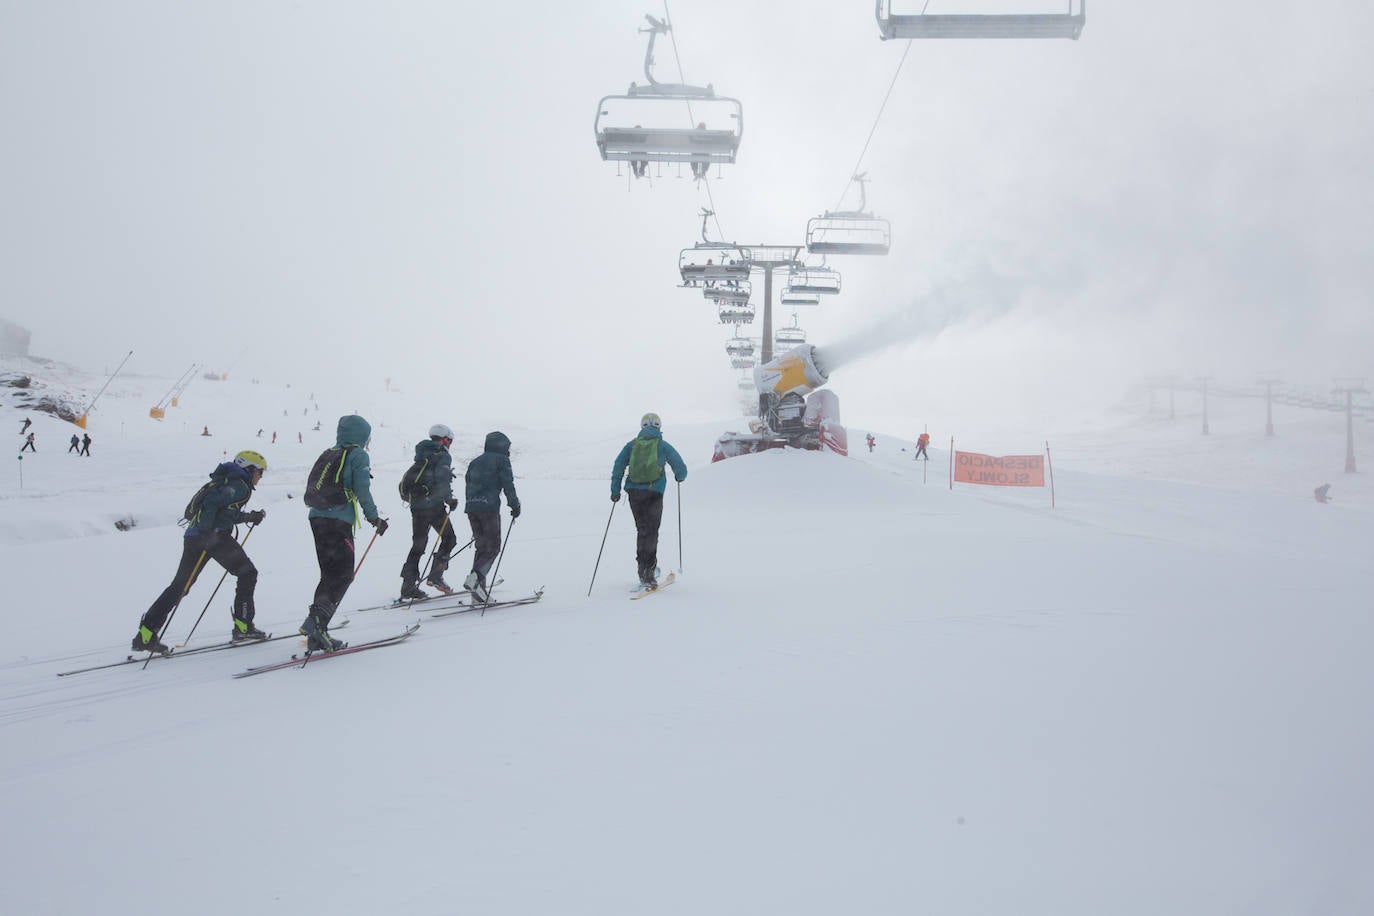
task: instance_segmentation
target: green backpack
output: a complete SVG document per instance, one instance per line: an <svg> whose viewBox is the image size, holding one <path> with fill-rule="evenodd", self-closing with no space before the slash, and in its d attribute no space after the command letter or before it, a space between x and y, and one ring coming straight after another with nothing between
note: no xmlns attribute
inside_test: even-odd
<svg viewBox="0 0 1374 916"><path fill-rule="evenodd" d="M633 443L629 463L629 481L638 484L651 484L659 479L663 472L662 463L659 457L659 438L636 438Z"/></svg>

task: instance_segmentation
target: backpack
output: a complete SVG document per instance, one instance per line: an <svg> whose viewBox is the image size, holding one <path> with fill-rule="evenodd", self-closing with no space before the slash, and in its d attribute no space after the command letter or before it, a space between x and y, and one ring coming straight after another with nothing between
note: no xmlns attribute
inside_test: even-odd
<svg viewBox="0 0 1374 916"><path fill-rule="evenodd" d="M227 478L219 474L213 474L210 480L198 489L186 506L179 524L188 525L193 527L199 522L204 500L209 492L227 483Z"/></svg>
<svg viewBox="0 0 1374 916"><path fill-rule="evenodd" d="M638 484L651 484L662 476L663 469L659 455L659 438L636 438L633 443L629 463L629 481Z"/></svg>
<svg viewBox="0 0 1374 916"><path fill-rule="evenodd" d="M327 509L336 508L347 504L348 497L341 481L341 476L350 446L327 448L317 459L310 472L303 497L303 501L308 507L316 509Z"/></svg>
<svg viewBox="0 0 1374 916"><path fill-rule="evenodd" d="M422 458L416 460L408 470L402 475L398 487L400 497L403 502L408 504L416 496L423 497L429 489L428 458Z"/></svg>

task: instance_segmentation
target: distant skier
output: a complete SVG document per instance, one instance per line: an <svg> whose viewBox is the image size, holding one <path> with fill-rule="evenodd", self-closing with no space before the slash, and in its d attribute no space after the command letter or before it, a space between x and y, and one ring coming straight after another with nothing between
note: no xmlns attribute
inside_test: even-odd
<svg viewBox="0 0 1374 916"><path fill-rule="evenodd" d="M409 502L412 519L412 544L401 571L402 584L401 598L420 599L432 597L419 587L419 563L427 545L430 529L441 536L425 583L448 595L454 591L443 578L457 540L449 514L457 509L457 500L452 497L452 462L449 450L453 441L453 431L445 424L436 424L429 429L429 437L416 444L414 463L404 476L401 484L403 497Z"/></svg>
<svg viewBox="0 0 1374 916"><path fill-rule="evenodd" d="M20 433L21 436L25 434L32 425L32 420L26 417L23 422Z"/></svg>
<svg viewBox="0 0 1374 916"><path fill-rule="evenodd" d="M276 444L277 438L277 432L273 431L271 440L271 444Z"/></svg>
<svg viewBox="0 0 1374 916"><path fill-rule="evenodd" d="M491 586L486 576L500 551L501 525L499 515L501 495L504 491L512 521L521 515L521 504L514 487L513 469L509 458L511 443L507 435L495 430L485 437L483 454L469 462L465 477L465 500L464 510L468 517L474 541L474 556L472 569L463 585L482 603L489 601Z"/></svg>
<svg viewBox="0 0 1374 916"><path fill-rule="evenodd" d="M307 482L306 503L311 507L308 515L321 574L307 616L298 631L307 637L307 649L333 651L345 645L328 634L328 625L353 580L355 547L353 536L360 515L373 525L378 535L384 535L388 527L388 521L380 517L370 492L370 459L365 448L370 440L371 426L362 416L346 415L338 420L335 445L319 456Z"/></svg>
<svg viewBox="0 0 1374 916"><path fill-rule="evenodd" d="M80 454L89 457L90 455L90 447L92 440L88 432L82 437L82 448Z"/></svg>
<svg viewBox="0 0 1374 916"><path fill-rule="evenodd" d="M874 449L875 443L875 437L870 433L866 435L866 441L869 452L872 453Z"/></svg>
<svg viewBox="0 0 1374 916"><path fill-rule="evenodd" d="M611 501L616 502L620 500L622 483L627 494L637 529L636 557L639 581L643 587L657 587L657 547L666 487L665 462L671 467L678 482L685 480L688 471L678 452L661 437L661 419L656 413L647 413L641 419L641 428L637 437L626 443L615 460L611 476Z"/></svg>
<svg viewBox="0 0 1374 916"><path fill-rule="evenodd" d="M261 438L263 433L263 429L261 427L257 432L256 437Z"/></svg>
<svg viewBox="0 0 1374 916"><path fill-rule="evenodd" d="M167 654L170 650L159 640L158 635L172 610L194 584L208 559L214 560L236 577L235 595L231 607L233 625L230 638L235 641L264 639L268 635L255 626L254 593L258 571L231 532L236 523L261 524L267 515L264 510L242 511L266 470L266 461L258 452L245 450L238 453L233 460L219 465L210 475L210 482L200 489L187 507L188 528L183 538L183 555L173 579L144 614L131 645L132 650Z"/></svg>
<svg viewBox="0 0 1374 916"><path fill-rule="evenodd" d="M20 450L21 454L25 450L29 450L36 453L35 437L35 433L28 433L24 443Z"/></svg>
<svg viewBox="0 0 1374 916"><path fill-rule="evenodd" d="M926 450L930 439L929 433L924 432L917 438L916 448L916 452L913 460L918 460L924 457L926 460L930 460Z"/></svg>
<svg viewBox="0 0 1374 916"><path fill-rule="evenodd" d="M208 429L208 426L204 426L201 435L207 437L212 435Z"/></svg>
<svg viewBox="0 0 1374 916"><path fill-rule="evenodd" d="M74 433L70 438L69 453L74 451L80 454L80 449L81 445L79 437Z"/></svg>
<svg viewBox="0 0 1374 916"><path fill-rule="evenodd" d="M1317 502L1325 504L1331 501L1329 496L1330 484L1328 483L1317 487L1314 491L1314 496Z"/></svg>

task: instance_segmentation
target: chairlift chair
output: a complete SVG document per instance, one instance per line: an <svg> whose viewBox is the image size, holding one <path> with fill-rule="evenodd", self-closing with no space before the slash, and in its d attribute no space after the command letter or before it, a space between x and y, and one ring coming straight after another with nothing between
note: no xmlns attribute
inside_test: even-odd
<svg viewBox="0 0 1374 916"><path fill-rule="evenodd" d="M752 359L755 351L755 345L751 339L744 337L734 337L727 341L726 348L727 353L730 357L735 359L742 358L748 358Z"/></svg>
<svg viewBox="0 0 1374 916"><path fill-rule="evenodd" d="M749 258L738 246L722 242L711 242L707 235L708 223L714 212L702 207L701 241L694 244L692 248L682 250L679 261L679 269L683 287L712 287L724 283L747 283L751 270Z"/></svg>
<svg viewBox="0 0 1374 916"><path fill-rule="evenodd" d="M890 225L888 220L876 217L866 210L866 173L853 176L851 182L859 184L861 197L859 209L850 211L827 211L821 216L811 218L808 222L806 241L808 253L816 254L887 255L890 248Z"/></svg>
<svg viewBox="0 0 1374 916"><path fill-rule="evenodd" d="M821 298L819 293L798 291L788 286L780 295L780 305L791 307L807 307L820 305Z"/></svg>
<svg viewBox="0 0 1374 916"><path fill-rule="evenodd" d="M775 330L774 343L774 350L775 354L783 353L795 347L806 343L806 335L804 330L798 326L795 314L792 327L782 327Z"/></svg>
<svg viewBox="0 0 1374 916"><path fill-rule="evenodd" d="M807 293L821 295L839 294L841 287L841 276L839 271L829 267L822 265L820 266L807 266L791 272L788 279L787 288L788 292Z"/></svg>
<svg viewBox="0 0 1374 916"><path fill-rule="evenodd" d="M752 369L756 365L756 361L754 357L731 357L731 367L737 369ZM752 382L748 387L753 388Z"/></svg>
<svg viewBox="0 0 1374 916"><path fill-rule="evenodd" d="M702 290L704 297L718 304L727 303L735 303L739 304L748 303L751 298L751 284L747 281L736 283L732 282L727 285L716 285L707 287Z"/></svg>
<svg viewBox="0 0 1374 916"><path fill-rule="evenodd" d="M1063 13L925 13L930 0L910 0L905 4L900 0L876 0L875 15L882 39L1078 39L1085 23L1085 0L1078 0L1075 14L1073 0L1067 0L1067 11ZM916 7L919 11L895 12L894 5Z"/></svg>
<svg viewBox="0 0 1374 916"><path fill-rule="evenodd" d="M712 164L734 163L742 135L742 105L738 100L716 95L713 85L702 87L657 82L652 75L654 43L658 35L670 32L670 26L646 14L650 27L639 30L650 35L643 66L648 85L631 84L626 94L605 96L599 102L594 128L602 160L632 162L635 175L642 175L648 162L690 162L695 176L703 177Z"/></svg>
<svg viewBox="0 0 1374 916"><path fill-rule="evenodd" d="M753 305L748 303L718 303L718 315L720 323L735 326L752 323L755 316L755 309Z"/></svg>

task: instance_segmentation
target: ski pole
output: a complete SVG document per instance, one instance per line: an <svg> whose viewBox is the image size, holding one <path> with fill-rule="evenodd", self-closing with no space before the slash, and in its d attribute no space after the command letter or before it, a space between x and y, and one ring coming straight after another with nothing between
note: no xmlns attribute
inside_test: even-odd
<svg viewBox="0 0 1374 916"><path fill-rule="evenodd" d="M682 554L683 550L682 541L682 521L681 498L681 481L677 481L678 528L679 552L679 563L678 572L680 575L683 571L683 563Z"/></svg>
<svg viewBox="0 0 1374 916"><path fill-rule="evenodd" d="M487 597L483 604L483 609L479 616L483 616L487 605L491 603L491 590L498 578L499 568L514 525L515 517L512 518L495 565L492 572L491 581L492 585L488 589Z"/></svg>
<svg viewBox="0 0 1374 916"><path fill-rule="evenodd" d="M356 576L366 558L367 555L377 538L379 533L374 528L374 533L367 547L355 568L354 576Z"/></svg>
<svg viewBox="0 0 1374 916"><path fill-rule="evenodd" d="M599 568L599 561L601 559L612 518L618 501L613 501L612 508L608 520L606 528L597 558L587 595L591 594L597 572Z"/></svg>
<svg viewBox="0 0 1374 916"><path fill-rule="evenodd" d="M227 568L204 606L200 615L188 634L183 643L177 644L175 648L184 648L194 633L209 607L228 574ZM240 545L246 543L250 536L256 525L248 525L248 531Z"/></svg>
<svg viewBox="0 0 1374 916"><path fill-rule="evenodd" d="M177 600L160 630L156 639L160 642L174 616L176 611L197 577L203 563L207 555L207 550L202 550ZM145 661L142 670L146 670L147 665L149 664L154 653L150 650L148 657Z"/></svg>

